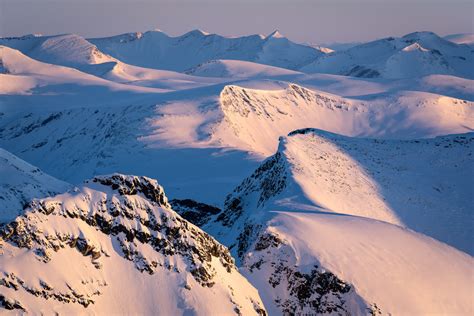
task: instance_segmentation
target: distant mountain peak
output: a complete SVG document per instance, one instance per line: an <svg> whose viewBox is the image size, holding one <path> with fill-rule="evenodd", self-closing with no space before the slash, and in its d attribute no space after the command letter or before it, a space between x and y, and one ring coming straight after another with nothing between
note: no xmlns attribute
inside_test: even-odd
<svg viewBox="0 0 474 316"><path fill-rule="evenodd" d="M266 37L269 38L285 38L285 36L280 33L279 30L276 30L274 31Z"/></svg>
<svg viewBox="0 0 474 316"><path fill-rule="evenodd" d="M195 29L191 31L184 34L183 36L187 36L191 35L198 36L206 36L211 34L200 29Z"/></svg>
<svg viewBox="0 0 474 316"><path fill-rule="evenodd" d="M439 36L435 33L428 31L417 31L419 32L415 32L407 34L402 37L404 39L410 39L435 38L439 38Z"/></svg>

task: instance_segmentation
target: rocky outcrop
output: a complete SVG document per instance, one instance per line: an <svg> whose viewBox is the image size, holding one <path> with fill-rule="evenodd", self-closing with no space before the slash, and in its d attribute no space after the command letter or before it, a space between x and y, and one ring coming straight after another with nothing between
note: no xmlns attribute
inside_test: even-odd
<svg viewBox="0 0 474 316"><path fill-rule="evenodd" d="M335 275L316 264L302 267L294 262L295 255L290 245L275 232L263 231L258 237L252 247L248 249L242 264L242 269L250 274L252 279L267 283L266 287L271 290L272 301L282 315L299 315L303 314L320 315L336 315L368 314L372 309L357 293L352 285L343 281Z"/></svg>
<svg viewBox="0 0 474 316"><path fill-rule="evenodd" d="M210 221L213 216L221 212L221 209L214 206L203 203L190 199L174 199L169 202L173 210L185 219L196 225L200 227L204 225Z"/></svg>
<svg viewBox="0 0 474 316"><path fill-rule="evenodd" d="M104 244L104 236L111 240L121 257L131 262L138 271L151 275L158 274L190 276L203 288L213 288L226 277L221 273L232 275L238 274L234 261L227 248L219 243L209 235L180 216L172 210L162 187L152 178L114 174L113 175L96 177L86 182L86 186L56 197L32 201L23 216L17 217L14 221L1 227L0 249L14 249L10 251L26 251L45 264L54 264L56 256L66 249L73 249L89 260L90 264L97 270L105 269L110 262L112 253ZM3 303L5 308L22 306L21 300L3 294L1 287L17 290L21 288L33 296L56 300L66 303L76 303L86 307L97 302L102 291L100 287L107 287L106 283L95 284L92 291L79 291L72 288L67 292L55 290L55 286L36 286L11 271L5 270L0 281L0 294L4 295ZM252 297L253 311L257 314L265 314L263 306L258 297ZM242 308L242 301L236 298L240 293L229 293L236 311ZM187 280L185 288L194 291ZM218 286L222 291L222 284Z"/></svg>

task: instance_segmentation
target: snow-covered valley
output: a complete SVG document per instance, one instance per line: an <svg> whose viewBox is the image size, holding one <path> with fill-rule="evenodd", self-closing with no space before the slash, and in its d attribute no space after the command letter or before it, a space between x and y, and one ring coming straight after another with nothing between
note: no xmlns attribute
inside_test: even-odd
<svg viewBox="0 0 474 316"><path fill-rule="evenodd" d="M430 32L415 32L399 38L387 38L336 50L296 43L277 32L232 38L196 30L177 37L154 31L88 39L74 34L0 38L0 312L39 314L253 315L468 315L474 313L473 297L474 269L474 197L474 54L468 33L444 38Z"/></svg>

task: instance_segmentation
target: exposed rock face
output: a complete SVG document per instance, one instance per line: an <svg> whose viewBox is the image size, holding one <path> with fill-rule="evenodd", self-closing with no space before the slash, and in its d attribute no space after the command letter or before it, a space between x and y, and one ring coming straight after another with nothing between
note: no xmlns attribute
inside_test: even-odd
<svg viewBox="0 0 474 316"><path fill-rule="evenodd" d="M247 254L243 262L243 269L251 274L260 281L267 282L267 286L272 287L273 301L283 315L298 315L302 314L321 315L340 315L367 314L371 309L356 292L353 286L343 281L333 274L315 264L310 267L300 267L294 263L295 254L289 244L275 233L266 231L260 234L257 240Z"/></svg>
<svg viewBox="0 0 474 316"><path fill-rule="evenodd" d="M156 202L158 206L170 208L170 206L164 193L164 189L158 184L156 180L146 177L128 176L120 174L115 174L108 176L99 176L95 177L90 181L99 183L103 185L110 186L113 190L117 190L120 195L135 195L138 193L142 193L145 197L151 201Z"/></svg>
<svg viewBox="0 0 474 316"><path fill-rule="evenodd" d="M31 260L48 265L56 265L67 248L75 250L87 260L80 264L93 266L99 272L103 270L111 269L111 265L123 265L120 257L132 262L135 268L151 277L156 274L161 278L170 278L170 289L177 285L172 284L174 278L181 278L185 289L200 295L200 291L211 293L218 299L220 292L228 297L235 313L246 312L264 315L265 311L258 296L246 295L244 299L238 291L242 284L221 284L225 278L238 278L245 281L238 273L232 257L226 248L200 229L182 218L171 209L163 189L155 180L144 177L129 176L118 174L96 177L86 182L86 186L71 192L51 198L32 201L24 215L18 217L12 222L1 227L0 247L3 252L14 253L26 253ZM1 303L6 308L19 308L34 312L34 307L24 303L30 301L28 295L68 303L75 303L85 307L100 304L102 293L112 291L107 284L113 280L96 279L91 286L81 289L70 285L71 280L66 281L66 290L60 290L61 284L49 284L42 281L36 284L23 275L25 271L11 271L6 265L0 280ZM15 289L14 295L9 292L4 293L2 288ZM235 289L225 294L231 285ZM16 294L18 289L23 289L23 294ZM6 262L6 257L0 257L0 261ZM143 304L147 303L145 297Z"/></svg>
<svg viewBox="0 0 474 316"><path fill-rule="evenodd" d="M217 216L216 221L220 223L224 226L232 226L243 214L243 209L246 205L242 198L255 193L257 194L257 207L261 207L271 198L279 194L286 186L287 171L285 167L284 158L282 154L278 152L273 156L269 158L259 166L251 176L243 180L243 181L239 186L235 188L233 192L226 197L224 211Z"/></svg>
<svg viewBox="0 0 474 316"><path fill-rule="evenodd" d="M189 199L174 199L169 202L173 210L185 219L196 225L200 227L208 223L212 216L218 214L222 210L214 206L199 202Z"/></svg>

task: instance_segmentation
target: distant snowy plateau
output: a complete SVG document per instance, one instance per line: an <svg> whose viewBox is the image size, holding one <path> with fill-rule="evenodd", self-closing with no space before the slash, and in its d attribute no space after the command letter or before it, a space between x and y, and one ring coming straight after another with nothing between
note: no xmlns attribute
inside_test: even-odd
<svg viewBox="0 0 474 316"><path fill-rule="evenodd" d="M332 49L321 46L295 43L278 33L231 38L196 30L174 38L158 30L88 39L72 34L50 36L30 35L0 39L0 314L38 314L256 315L474 315L474 35L458 34L443 38L431 32L420 32Z"/></svg>

